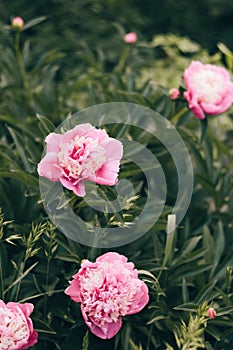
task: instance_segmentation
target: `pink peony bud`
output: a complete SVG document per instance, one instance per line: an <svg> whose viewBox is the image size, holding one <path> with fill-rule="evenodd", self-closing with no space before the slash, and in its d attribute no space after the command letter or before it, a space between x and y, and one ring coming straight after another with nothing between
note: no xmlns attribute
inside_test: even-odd
<svg viewBox="0 0 233 350"><path fill-rule="evenodd" d="M24 26L24 22L22 18L20 17L15 17L14 19L13 17L12 24L12 28L16 30L22 30Z"/></svg>
<svg viewBox="0 0 233 350"><path fill-rule="evenodd" d="M175 88L171 88L169 91L169 95L172 100L173 100L177 99L180 95L180 91L179 90Z"/></svg>
<svg viewBox="0 0 233 350"><path fill-rule="evenodd" d="M211 319L216 317L216 312L214 308L212 307L211 306L208 310L208 315L210 319L211 317Z"/></svg>
<svg viewBox="0 0 233 350"><path fill-rule="evenodd" d="M132 44L134 44L137 40L137 34L134 32L130 32L126 34L125 33L124 39L125 43Z"/></svg>

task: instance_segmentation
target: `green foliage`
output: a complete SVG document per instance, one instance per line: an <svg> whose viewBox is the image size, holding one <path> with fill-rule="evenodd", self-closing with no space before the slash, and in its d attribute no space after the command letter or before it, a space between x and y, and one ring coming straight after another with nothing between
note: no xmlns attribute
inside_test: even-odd
<svg viewBox="0 0 233 350"><path fill-rule="evenodd" d="M217 52L211 54L199 44L185 36L172 34L158 35L130 46L123 43L123 36L128 25L124 15L118 22L110 26L106 18L109 13L112 22L116 22L115 12L123 3L112 1L79 1L78 13L76 2L68 1L69 5L58 1L40 2L40 10L36 19L30 6L25 8L26 24L22 32L16 33L6 26L2 28L0 43L0 158L0 205L2 209L0 216L0 297L6 301L34 302L35 308L32 318L39 335L39 340L34 349L132 350L173 349L231 349L233 342L233 283L233 248L232 227L233 223L232 132L232 109L220 116L209 118L208 127L201 143L201 127L182 100L170 101L168 89L182 85L182 72L193 59L226 66L232 72L232 52L225 44L219 43ZM170 233L166 232L167 220L176 199L178 180L174 173L174 164L167 149L151 135L135 127L116 126L111 129L112 135L140 141L153 152L162 166L166 177L168 191L164 210L156 224L142 237L133 243L114 249L134 262L140 277L149 286L150 300L146 308L138 314L124 317L122 329L112 340L101 340L88 331L81 314L80 305L70 300L64 293L70 279L78 270L83 259L94 260L107 249L87 247L69 240L51 223L41 203L38 180L37 167L43 152L45 137L57 127L69 114L91 105L115 101L130 102L145 106L157 111L174 124L183 139L192 159L195 180L192 199L187 214L176 230ZM136 195L124 198L124 211L102 215L90 209L83 199L72 196L67 190L67 198L74 211L92 225L114 227L131 222L142 210L145 203L146 181L141 169L130 163L122 162L120 176L131 180L137 191ZM109 201L117 198L115 189L98 186L101 197ZM144 27L135 9L130 16L130 23L138 23L139 29ZM211 305L216 309L217 317L208 321L206 311ZM56 11L51 19L50 4ZM97 21L93 30L93 18ZM126 6L125 13L131 12Z"/></svg>

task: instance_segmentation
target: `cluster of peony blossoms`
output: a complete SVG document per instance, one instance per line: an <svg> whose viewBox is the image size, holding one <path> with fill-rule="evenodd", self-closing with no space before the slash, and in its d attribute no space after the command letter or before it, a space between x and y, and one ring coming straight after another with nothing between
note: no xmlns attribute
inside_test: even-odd
<svg viewBox="0 0 233 350"><path fill-rule="evenodd" d="M120 330L122 323L122 317L128 315L137 313L143 309L149 300L148 289L145 283L138 278L138 272L134 267L133 262L127 262L127 257L114 252L110 252L98 257L94 263L87 260L83 262L78 273L74 275L69 287L64 292L70 296L73 301L81 303L81 311L86 324L95 335L103 339L112 338Z"/></svg>
<svg viewBox="0 0 233 350"><path fill-rule="evenodd" d="M6 304L0 299L0 350L26 350L37 342L38 334L33 328L33 324L30 316L34 308L33 304L29 303L22 304L15 302L10 302Z"/></svg>
<svg viewBox="0 0 233 350"><path fill-rule="evenodd" d="M197 119L205 119L206 115L215 115L223 113L230 108L233 102L233 84L231 81L230 76L227 70L221 67L209 64L203 64L198 61L192 61L188 68L184 72L184 82L187 90L184 93L184 97L187 101L190 108Z"/></svg>
<svg viewBox="0 0 233 350"><path fill-rule="evenodd" d="M66 188L73 191L76 195L81 197L85 195L84 181L87 180L99 184L112 186L116 184L118 180L118 174L120 162L123 154L123 146L121 142L113 138L109 137L105 130L98 129L87 123L78 125L63 134L51 133L45 139L47 145L46 154L38 165L38 171L39 175L56 182L60 181L61 184Z"/></svg>

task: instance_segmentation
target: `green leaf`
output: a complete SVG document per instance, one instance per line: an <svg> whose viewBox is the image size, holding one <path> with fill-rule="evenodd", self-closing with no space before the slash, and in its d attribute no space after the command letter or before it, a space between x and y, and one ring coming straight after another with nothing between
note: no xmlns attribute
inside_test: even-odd
<svg viewBox="0 0 233 350"><path fill-rule="evenodd" d="M89 344L89 330L87 330L87 331L83 338L82 346L82 350L88 350Z"/></svg>
<svg viewBox="0 0 233 350"><path fill-rule="evenodd" d="M200 142L202 143L204 140L206 133L208 125L207 115L206 117L205 115L205 118L201 120L201 133Z"/></svg>
<svg viewBox="0 0 233 350"><path fill-rule="evenodd" d="M80 260L78 256L74 254L70 254L60 253L61 254L57 254L55 257L55 258L63 261L72 262L78 264L80 264Z"/></svg>
<svg viewBox="0 0 233 350"><path fill-rule="evenodd" d="M22 170L17 170L11 171L4 169L0 168L0 177L6 177L19 179L27 185L31 187L31 191L30 193L34 192L34 194L37 194L39 191L38 182L38 178Z"/></svg>
<svg viewBox="0 0 233 350"><path fill-rule="evenodd" d="M189 291L187 283L185 278L183 278L182 281L182 298L184 303L187 303L189 300Z"/></svg>
<svg viewBox="0 0 233 350"><path fill-rule="evenodd" d="M19 155L24 166L26 171L29 172L30 172L34 171L34 167L28 160L27 154L25 153L24 140L22 136L19 132L8 126L8 129L12 137Z"/></svg>
<svg viewBox="0 0 233 350"><path fill-rule="evenodd" d="M217 44L218 49L224 54L226 59L227 65L230 71L231 70L232 72L233 68L233 54L229 49L224 43L221 42Z"/></svg>
<svg viewBox="0 0 233 350"><path fill-rule="evenodd" d="M209 297L210 292L212 291L215 286L216 282L216 281L212 282L211 282L206 285L200 290L195 299L195 303L200 305L202 303L206 300L208 300L212 297Z"/></svg>
<svg viewBox="0 0 233 350"><path fill-rule="evenodd" d="M56 335L57 334L51 327L48 323L43 320L37 318L33 318L33 322L35 326L36 331L39 333L45 333L53 335Z"/></svg>
<svg viewBox="0 0 233 350"><path fill-rule="evenodd" d="M162 315L158 315L154 317L149 321L147 322L148 326L150 324L152 324L156 322L167 318L167 317Z"/></svg>
<svg viewBox="0 0 233 350"><path fill-rule="evenodd" d="M4 286L5 274L7 270L7 261L8 263L7 251L3 243L1 241L0 244L0 296L1 300L3 298L4 290Z"/></svg>
<svg viewBox="0 0 233 350"><path fill-rule="evenodd" d="M36 116L39 121L39 125L42 132L46 137L49 133L50 133L54 131L56 128L52 121L47 118L46 117L39 114L36 114Z"/></svg>
<svg viewBox="0 0 233 350"><path fill-rule="evenodd" d="M219 317L222 316L226 315L231 314L233 313L233 306L226 306L228 307L224 307L222 308L217 310L216 315L217 316Z"/></svg>
<svg viewBox="0 0 233 350"><path fill-rule="evenodd" d="M192 312L196 312L197 310L198 304L194 303L189 302L191 303L186 303L179 305L175 307L173 307L174 310L185 311Z"/></svg>
<svg viewBox="0 0 233 350"><path fill-rule="evenodd" d="M40 23L44 21L49 17L45 16L39 16L41 17L37 17L27 22L24 26L22 30L23 31L24 31L34 26L35 26Z"/></svg>
<svg viewBox="0 0 233 350"><path fill-rule="evenodd" d="M214 253L214 262L217 264L220 260L224 252L225 244L225 238L224 234L222 221L218 221L216 230L214 234L215 246Z"/></svg>
<svg viewBox="0 0 233 350"><path fill-rule="evenodd" d="M30 271L34 269L34 268L38 263L38 261L33 264L25 271L16 279L14 281L9 287L4 290L3 296L5 296L8 291L17 284L28 275Z"/></svg>
<svg viewBox="0 0 233 350"><path fill-rule="evenodd" d="M206 263L213 263L214 261L215 243L213 238L208 227L209 226L204 226L203 231L203 246L206 250L205 259Z"/></svg>
<svg viewBox="0 0 233 350"><path fill-rule="evenodd" d="M165 267L168 261L171 261L172 258L174 253L173 250L174 250L175 240L176 235L175 224L176 216L174 215L168 215L168 216L167 235L166 240L165 252L162 266ZM170 222L171 220L171 224L170 226ZM174 219L174 223L173 221Z"/></svg>

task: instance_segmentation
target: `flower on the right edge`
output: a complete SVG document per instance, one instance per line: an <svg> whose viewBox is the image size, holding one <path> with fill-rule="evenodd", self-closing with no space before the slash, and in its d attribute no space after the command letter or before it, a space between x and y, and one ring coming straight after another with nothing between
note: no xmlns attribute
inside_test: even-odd
<svg viewBox="0 0 233 350"><path fill-rule="evenodd" d="M216 115L224 112L229 109L233 102L233 84L230 79L230 76L227 70L221 67L209 64L203 64L198 61L192 61L188 68L184 72L184 81L187 91L184 92L184 97L187 101L189 106L196 118L201 119L205 119L205 114L210 115Z"/></svg>
<svg viewBox="0 0 233 350"><path fill-rule="evenodd" d="M81 303L81 309L84 320L86 324L94 335L103 339L112 338L120 330L122 323L122 317L128 315L137 313L143 309L149 300L148 288L144 282L138 278L138 272L133 263L127 261L127 257L114 252L108 252L99 257L93 263L88 260L84 260L79 271L74 275L69 287L64 291L73 301Z"/></svg>

